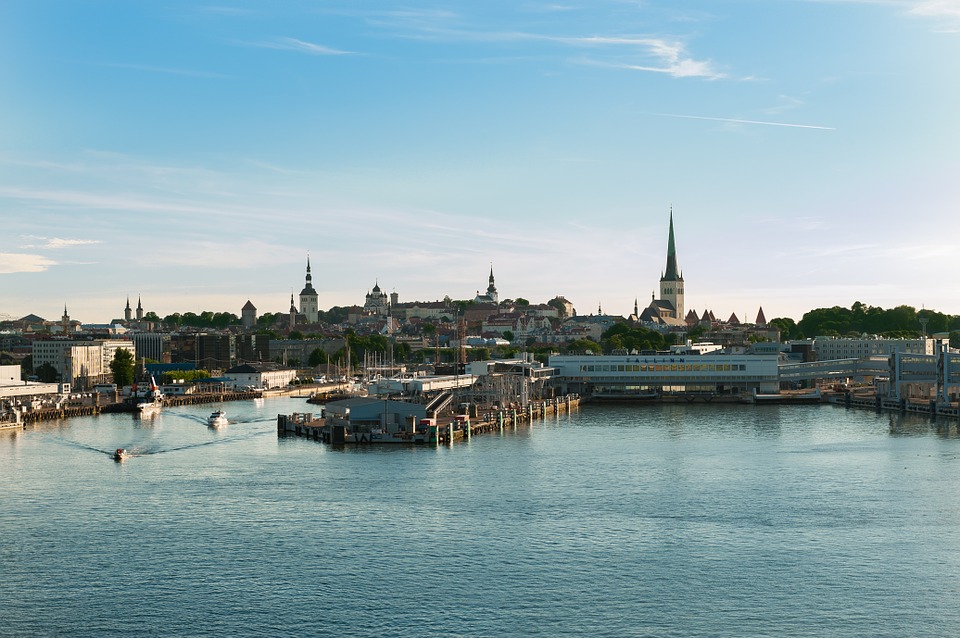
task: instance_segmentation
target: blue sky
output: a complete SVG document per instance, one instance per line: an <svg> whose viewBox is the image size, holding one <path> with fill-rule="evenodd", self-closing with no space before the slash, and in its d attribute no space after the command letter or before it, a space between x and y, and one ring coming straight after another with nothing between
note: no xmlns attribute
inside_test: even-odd
<svg viewBox="0 0 960 638"><path fill-rule="evenodd" d="M235 312L249 299L262 312L286 312L291 292L300 292L308 251L322 308L360 303L376 282L405 301L473 298L493 265L501 296L541 302L564 294L581 313L629 314L636 298L646 305L664 267L669 210L674 211L679 263L686 281L686 307L719 315L800 317L811 308L861 302L886 308L903 303L960 315L960 178L960 0L910 1L753 0L696 2L594 0L590 2L403 2L6 0L0 14L0 315L59 317L65 304L73 318L98 323L120 316L127 296L159 314L206 310Z"/></svg>

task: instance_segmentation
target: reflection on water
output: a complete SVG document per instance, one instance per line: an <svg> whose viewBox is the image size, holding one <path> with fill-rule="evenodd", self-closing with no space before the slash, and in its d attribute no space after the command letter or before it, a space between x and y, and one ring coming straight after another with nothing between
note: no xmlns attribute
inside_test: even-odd
<svg viewBox="0 0 960 638"><path fill-rule="evenodd" d="M939 595L960 590L960 465L956 423L945 436L922 417L821 406L583 406L579 411L445 448L332 448L313 441L276 436L276 414L308 410L301 399L229 403L230 424L219 431L206 426L210 405L165 409L147 421L109 414L0 434L0 497L0 536L13 540L0 547L0 575L17 603L0 607L3 635L103 635L534 636L773 636L956 635L960 630L960 609ZM124 464L104 462L119 447L135 454Z"/></svg>

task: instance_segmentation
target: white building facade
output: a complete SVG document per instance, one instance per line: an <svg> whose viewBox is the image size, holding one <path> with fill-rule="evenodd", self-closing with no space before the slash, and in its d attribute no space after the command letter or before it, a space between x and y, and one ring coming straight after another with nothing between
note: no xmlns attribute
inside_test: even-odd
<svg viewBox="0 0 960 638"><path fill-rule="evenodd" d="M621 395L626 396L665 391L731 394L748 394L754 391L766 393L779 391L778 355L694 355L656 354L652 355L610 355L606 356L568 355L550 357L549 366L557 369L558 382L565 393L569 391L597 395Z"/></svg>
<svg viewBox="0 0 960 638"><path fill-rule="evenodd" d="M935 354L935 340L931 338L923 339L893 339L871 338L838 338L821 336L814 339L813 349L817 354L817 358L821 361L838 359L859 358L874 356L889 356L895 352L929 355Z"/></svg>
<svg viewBox="0 0 960 638"><path fill-rule="evenodd" d="M136 360L136 347L132 340L100 340L84 341L62 340L34 341L32 353L34 370L45 364L52 366L60 375L62 383L70 384L75 390L87 390L99 383L104 383L113 379L110 364L114 358L117 350L127 350Z"/></svg>
<svg viewBox="0 0 960 638"><path fill-rule="evenodd" d="M297 370L284 367L270 363L249 363L232 367L224 373L224 378L229 379L235 388L241 388L251 387L267 389L273 389L285 387L297 377Z"/></svg>

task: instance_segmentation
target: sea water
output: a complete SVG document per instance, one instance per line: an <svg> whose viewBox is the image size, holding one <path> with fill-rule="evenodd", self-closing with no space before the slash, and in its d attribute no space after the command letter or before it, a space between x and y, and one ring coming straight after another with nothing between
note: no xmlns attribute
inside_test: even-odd
<svg viewBox="0 0 960 638"><path fill-rule="evenodd" d="M954 636L960 632L960 444L956 423L824 406L586 405L573 412L447 447L331 448L315 441L276 436L276 415L311 409L300 397L223 404L231 423L214 431L204 422L213 406L172 407L144 420L123 414L42 423L21 432L0 432L0 636ZM121 463L110 457L121 446L134 455Z"/></svg>

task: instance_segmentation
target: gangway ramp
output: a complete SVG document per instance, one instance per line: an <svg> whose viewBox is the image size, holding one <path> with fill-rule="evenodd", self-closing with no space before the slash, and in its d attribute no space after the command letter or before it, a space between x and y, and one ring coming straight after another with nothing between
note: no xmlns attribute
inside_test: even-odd
<svg viewBox="0 0 960 638"><path fill-rule="evenodd" d="M873 356L871 357L839 359L804 363L788 363L779 365L779 377L781 382L838 379L867 376L876 376L890 374L890 365L888 357L882 356Z"/></svg>
<svg viewBox="0 0 960 638"><path fill-rule="evenodd" d="M438 414L448 406L452 400L454 395L452 391L447 391L440 394L432 400L430 402L426 407L426 413L429 415L434 416Z"/></svg>

